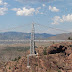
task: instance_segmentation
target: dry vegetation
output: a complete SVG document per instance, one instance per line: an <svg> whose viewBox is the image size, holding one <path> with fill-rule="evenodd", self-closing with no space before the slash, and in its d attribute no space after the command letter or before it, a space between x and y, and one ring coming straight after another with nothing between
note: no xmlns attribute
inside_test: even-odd
<svg viewBox="0 0 72 72"><path fill-rule="evenodd" d="M17 43L13 44L0 44L0 60L5 61L13 60L15 58L19 56L23 56L27 55L26 51L30 49L30 45L31 44L27 43L22 44L24 43L20 44L22 43L16 44ZM36 47L44 46L43 47L51 45L53 43L43 43L45 42L38 43L37 41L36 45L35 43Z"/></svg>
<svg viewBox="0 0 72 72"><path fill-rule="evenodd" d="M0 64L0 72L72 72L72 43L70 42L61 42L63 43L58 43L54 44L50 43L51 44L47 44L44 46L45 45L40 46L38 42L38 48L36 48L36 53L37 51L39 55L37 56L31 56L30 59L30 63L29 61L30 65L30 68L27 68L27 56L29 53L29 50L27 49L28 51L26 51L26 55L25 56L24 47L26 45L22 45L20 49L22 50L16 50L20 47L19 45L21 44L18 44L18 46L16 45L14 45L4 46L3 50L10 52L10 50L13 51L14 54L13 57L14 55L18 57L13 58L13 60L10 60L6 62L1 61ZM23 53L23 56L18 55L18 56L16 55L17 51L19 55L21 51L22 55ZM12 50L10 49L8 48L12 48ZM28 45L27 46L28 48Z"/></svg>

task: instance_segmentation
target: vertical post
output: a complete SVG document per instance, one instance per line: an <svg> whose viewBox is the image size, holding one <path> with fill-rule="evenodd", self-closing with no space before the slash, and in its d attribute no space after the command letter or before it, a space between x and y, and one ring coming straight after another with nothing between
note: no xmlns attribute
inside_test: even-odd
<svg viewBox="0 0 72 72"><path fill-rule="evenodd" d="M27 68L30 68L29 59L29 55L27 55Z"/></svg>
<svg viewBox="0 0 72 72"><path fill-rule="evenodd" d="M35 30L34 27L34 23L32 23L32 28L31 35L30 46L30 54L34 54L35 49L34 51L35 44L34 46L34 38L35 40L34 36L35 38L34 34Z"/></svg>
<svg viewBox="0 0 72 72"><path fill-rule="evenodd" d="M27 66L29 66L29 55L27 55Z"/></svg>

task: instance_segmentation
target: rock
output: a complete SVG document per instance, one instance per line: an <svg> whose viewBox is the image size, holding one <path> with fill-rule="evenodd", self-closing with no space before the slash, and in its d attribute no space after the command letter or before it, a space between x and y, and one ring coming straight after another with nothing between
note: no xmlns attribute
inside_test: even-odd
<svg viewBox="0 0 72 72"><path fill-rule="evenodd" d="M36 50L38 54L38 56L30 56L29 58L29 62L30 66L28 69L27 64L27 57L26 56L22 57L20 57L22 58L16 61L10 61L4 64L6 65L2 66L4 65L1 65L0 70L0 72L72 72L72 42L63 42L61 43L53 44L53 45L47 48L46 49L47 55L44 55L43 52L45 48L43 47L37 48ZM27 50L28 53L27 54L30 52L28 51Z"/></svg>

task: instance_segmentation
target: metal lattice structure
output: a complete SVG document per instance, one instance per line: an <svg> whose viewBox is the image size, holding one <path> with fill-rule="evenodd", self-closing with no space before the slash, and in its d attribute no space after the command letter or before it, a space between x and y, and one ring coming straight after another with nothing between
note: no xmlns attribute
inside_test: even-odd
<svg viewBox="0 0 72 72"><path fill-rule="evenodd" d="M29 57L33 55L35 55L35 42L34 41L35 37L34 32L35 34L34 23L32 23L32 29L31 34L30 47L30 53L31 54L27 55L27 67L30 68L29 61Z"/></svg>
<svg viewBox="0 0 72 72"><path fill-rule="evenodd" d="M34 33L35 33L34 23L32 23L32 28L31 35L30 46L30 54L34 54L35 50L34 46L35 48L35 45L34 41L35 37Z"/></svg>

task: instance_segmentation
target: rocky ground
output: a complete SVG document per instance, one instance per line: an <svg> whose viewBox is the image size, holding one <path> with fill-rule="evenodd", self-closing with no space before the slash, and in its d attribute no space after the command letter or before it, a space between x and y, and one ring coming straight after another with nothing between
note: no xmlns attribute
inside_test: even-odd
<svg viewBox="0 0 72 72"><path fill-rule="evenodd" d="M18 58L12 61L9 61L5 63L1 62L0 65L0 72L72 72L72 42L64 42L60 43L54 44L48 47L43 48L45 47L40 47L36 49L36 51L38 54L38 56L33 56L29 57L29 62L30 60L29 65L30 63L30 68L27 68L27 56L22 57L18 57Z"/></svg>

